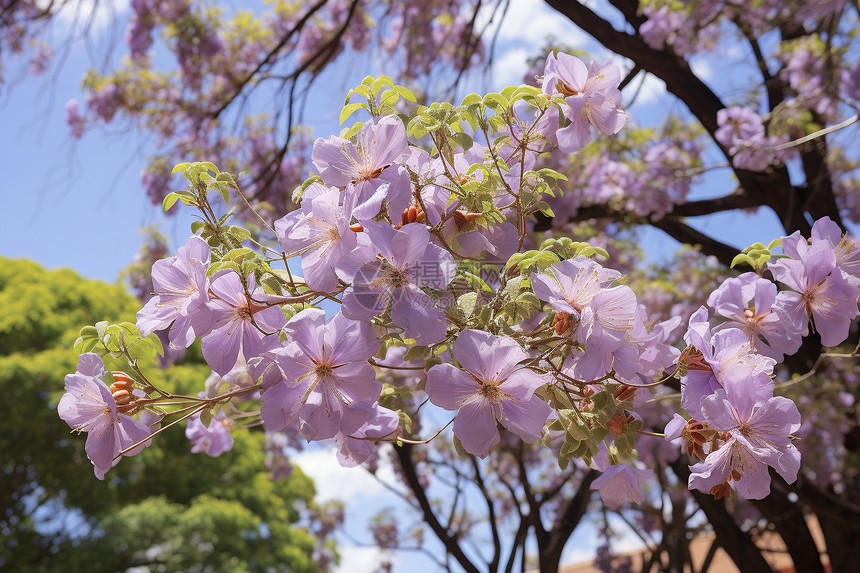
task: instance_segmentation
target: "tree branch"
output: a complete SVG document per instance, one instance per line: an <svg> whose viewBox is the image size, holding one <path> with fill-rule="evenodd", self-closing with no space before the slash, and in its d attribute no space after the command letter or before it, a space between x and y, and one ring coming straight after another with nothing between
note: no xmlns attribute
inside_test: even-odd
<svg viewBox="0 0 860 573"><path fill-rule="evenodd" d="M692 495L704 513L715 531L717 540L738 567L746 573L774 573L758 548L747 533L740 528L726 509L724 500L716 501L713 496L695 490L691 490ZM682 460L678 459L669 465L682 483L687 483L690 473L688 466Z"/></svg>
<svg viewBox="0 0 860 573"><path fill-rule="evenodd" d="M493 572L498 570L501 557L501 543L496 518L494 503L485 485L476 457L473 454L470 458L474 471L474 479L486 502L488 510L488 519L493 540L493 557L488 564L489 570Z"/></svg>
<svg viewBox="0 0 860 573"><path fill-rule="evenodd" d="M464 553L456 537L449 534L446 528L442 526L434 512L419 479L411 454L414 445L404 443L403 445L394 447L400 465L407 483L415 496L423 515L424 520L444 546L449 554L453 556L464 570L470 573L480 573L477 568Z"/></svg>

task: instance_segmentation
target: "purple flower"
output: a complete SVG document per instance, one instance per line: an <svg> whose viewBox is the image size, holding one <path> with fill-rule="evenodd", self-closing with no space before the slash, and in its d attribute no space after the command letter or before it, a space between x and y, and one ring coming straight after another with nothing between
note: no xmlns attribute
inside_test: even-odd
<svg viewBox="0 0 860 573"><path fill-rule="evenodd" d="M578 319L583 309L590 304L594 296L613 281L621 277L621 273L611 269L606 269L589 258L583 256L579 256L573 259L564 260L551 266L548 273L532 273L531 278L531 285L537 297L547 302L559 313L564 313Z"/></svg>
<svg viewBox="0 0 860 573"><path fill-rule="evenodd" d="M591 140L590 124L606 135L616 134L626 122L627 115L619 107L621 100L621 92L617 89L620 82L620 72L617 66L610 63L601 65L594 62L587 69L581 59L560 52L557 57L551 53L548 57L545 66L543 82L543 91L549 95L559 94L563 96L568 107L562 109L565 116L571 121L570 125L557 131L559 149L566 153L573 153L580 150Z"/></svg>
<svg viewBox="0 0 860 573"><path fill-rule="evenodd" d="M394 323L404 329L404 337L415 338L418 345L429 345L443 340L446 336L447 320L443 311L435 305L433 298L423 291L422 287L438 290L444 290L454 277L456 269L451 255L439 247L430 243L430 236L426 226L419 223L410 223L396 230L386 223L367 222L365 229L367 241L342 262L337 269L340 278L353 284L343 293L342 312L348 319L367 320L382 313L391 301L391 317Z"/></svg>
<svg viewBox="0 0 860 573"><path fill-rule="evenodd" d="M457 410L453 430L467 452L485 458L500 439L496 423L498 422L531 444L540 438L542 429L551 409L546 403L534 394L535 390L548 382L547 378L521 366L529 357L514 339L473 330L464 330L453 344L452 353L465 370L461 370L450 364L439 364L429 370L426 391L431 402L447 410Z"/></svg>
<svg viewBox="0 0 860 573"><path fill-rule="evenodd" d="M207 306L209 281L206 275L210 258L210 249L204 240L192 235L184 246L179 249L176 256L156 261L152 268L152 278L155 294L137 314L137 327L143 336L148 336L152 332L170 327L169 338L171 347L178 350L189 347L196 337L205 335L210 330L211 316Z"/></svg>
<svg viewBox="0 0 860 573"><path fill-rule="evenodd" d="M729 149L729 153L733 155L737 152L739 144L750 140L763 138L765 134L764 124L761 116L749 107L732 106L732 107L722 109L717 112L717 122L719 126L714 135L718 142Z"/></svg>
<svg viewBox="0 0 860 573"><path fill-rule="evenodd" d="M370 419L357 430L349 435L339 433L335 438L338 447L337 458L342 467L354 467L368 460L377 450L377 441L394 435L398 431L400 420L397 413L374 404Z"/></svg>
<svg viewBox="0 0 860 573"><path fill-rule="evenodd" d="M199 413L194 415L189 419L185 432L186 437L192 444L191 453L204 453L211 457L217 457L233 448L234 441L229 430L234 426L234 422L224 414L223 410L219 410L217 414L211 419L208 428L201 421Z"/></svg>
<svg viewBox="0 0 860 573"><path fill-rule="evenodd" d="M725 483L729 484L741 497L749 499L761 499L769 493L771 479L766 466L771 466L789 483L795 481L800 465L800 454L791 441L790 434L800 429L800 415L794 402L784 397L772 397L764 402L757 402L750 396L739 396L731 400L725 391L720 390L702 400L702 410L705 420L716 430L724 433L725 444L710 452L703 463L691 467L692 473L689 479L689 488L709 492Z"/></svg>
<svg viewBox="0 0 860 573"><path fill-rule="evenodd" d="M762 171L778 158L785 160L789 157L789 153L778 153L772 149L778 145L785 142L785 138L767 136L762 117L750 108L737 106L719 110L717 116L718 128L714 134L717 141L724 147L728 149L728 153L733 156L733 164L737 167L754 171Z"/></svg>
<svg viewBox="0 0 860 573"><path fill-rule="evenodd" d="M313 308L303 310L292 318L284 328L290 343L268 354L276 363L284 376L284 380L263 392L262 418L270 431L283 429L298 417L302 432L308 441L334 437L337 433L350 434L358 430L371 417L372 405L378 400L382 384L375 380L375 373L368 361L378 350L380 345L369 323L350 320L339 313L326 324L324 311Z"/></svg>
<svg viewBox="0 0 860 573"><path fill-rule="evenodd" d="M262 289L253 290L255 284L253 275L248 278L247 292L251 293L250 299L246 293L246 289L237 273L229 271L216 274L211 283L210 291L211 297L208 306L212 314L212 329L202 340L202 353L209 366L222 377L231 371L236 364L240 351L246 362L252 358L279 346L278 332L286 320L278 305L269 306L263 300L266 296Z"/></svg>
<svg viewBox="0 0 860 573"><path fill-rule="evenodd" d="M650 382L648 378L658 375L662 370L667 369L676 363L681 351L666 342L672 333L681 323L681 317L676 316L663 322L653 323L647 320L646 306L639 304L634 318L633 327L628 336L639 346L639 355L638 360L640 368L637 374L646 382Z"/></svg>
<svg viewBox="0 0 860 573"><path fill-rule="evenodd" d="M780 361L784 355L794 354L799 348L802 342L802 336L800 331L792 327L791 322L774 310L782 307L777 303L786 295L777 292L777 285L753 273L745 273L735 278L729 278L715 291L709 297L707 303L715 312L728 320L717 326L716 329L737 328L746 334L753 350Z"/></svg>
<svg viewBox="0 0 860 573"><path fill-rule="evenodd" d="M851 321L858 314L857 300L860 289L851 286L836 267L836 260L833 248L829 241L819 241L810 246L801 256L800 260L782 259L768 266L775 278L795 291L784 295L783 306L786 314L796 328L806 335L808 331L808 321L812 319L815 329L819 332L823 346L836 346L847 338Z"/></svg>
<svg viewBox="0 0 860 573"><path fill-rule="evenodd" d="M71 134L74 138L79 139L82 137L85 124L85 119L80 116L78 108L78 100L73 98L68 101L65 106L66 112L66 122L69 126L71 130Z"/></svg>
<svg viewBox="0 0 860 573"><path fill-rule="evenodd" d="M853 236L846 234L844 236L839 226L828 217L822 217L813 224L810 241L813 245L818 242L825 241L829 243L833 249L837 267L848 275L846 279L853 285L860 283L860 247ZM795 235L799 235L798 231Z"/></svg>
<svg viewBox="0 0 860 573"><path fill-rule="evenodd" d="M556 310L558 319L571 324L571 335L586 347L585 353L575 362L576 376L585 379L596 379L613 369L627 377L633 377L638 370L638 351L624 334L632 330L637 307L636 296L628 286L606 287L614 280L621 276L619 272L605 268L588 258L581 256L572 259L561 261L549 268L549 273L532 273L531 284L537 297L547 302Z"/></svg>
<svg viewBox="0 0 860 573"><path fill-rule="evenodd" d="M102 381L105 371L103 362L97 354L85 353L80 356L76 372L65 377L65 394L61 397L58 407L59 416L77 432L88 432L85 450L94 467L95 476L102 481L106 472L120 461L116 459L119 452L147 438L152 433L146 424L118 411L116 402L108 387ZM139 452L150 443L148 441L123 455L132 456Z"/></svg>
<svg viewBox="0 0 860 573"><path fill-rule="evenodd" d="M723 389L732 396L746 394L759 401L764 401L773 396L773 383L771 376L776 360L752 352L748 338L741 330L734 328L725 329L712 335L707 320L707 310L702 306L690 319L688 332L685 338L689 344L701 353L693 366L687 365L687 372L681 378L682 391L681 404L689 414L698 420L702 420L701 401L718 390Z"/></svg>
<svg viewBox="0 0 860 573"><path fill-rule="evenodd" d="M304 278L309 287L317 291L330 292L337 286L338 280L334 270L335 263L357 246L356 233L349 229L350 212L339 204L342 195L337 189L329 190L318 184L313 184L304 194L301 210L291 212L274 223L279 243L289 257L302 254L301 262ZM307 194L312 188L317 192L312 195Z"/></svg>
<svg viewBox="0 0 860 573"><path fill-rule="evenodd" d="M619 508L622 504L629 502L638 504L644 501L643 484L655 477L652 469L638 469L626 464L609 466L591 485L589 489L598 491L605 505L609 508L614 510Z"/></svg>
<svg viewBox="0 0 860 573"><path fill-rule="evenodd" d="M396 165L407 150L406 132L403 123L395 116L385 116L365 123L356 137L356 143L334 136L325 139L319 138L313 143L312 160L326 184L346 188L346 202L353 215L362 222L377 216L384 200L392 220L398 220L401 214L408 206L411 199L411 185L407 169Z"/></svg>

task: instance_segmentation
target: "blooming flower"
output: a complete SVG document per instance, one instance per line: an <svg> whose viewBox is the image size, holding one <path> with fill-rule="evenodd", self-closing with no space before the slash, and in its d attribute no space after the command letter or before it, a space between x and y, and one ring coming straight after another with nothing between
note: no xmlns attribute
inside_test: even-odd
<svg viewBox="0 0 860 573"><path fill-rule="evenodd" d="M312 160L325 184L345 188L346 200L353 215L362 222L376 216L385 201L392 219L397 219L408 206L411 198L411 186L408 172L405 168L395 165L408 149L404 124L395 116L385 116L365 123L356 137L356 143L334 136L325 139L319 138L313 143Z"/></svg>
<svg viewBox="0 0 860 573"><path fill-rule="evenodd" d="M810 243L814 244L818 242L825 241L829 243L833 249L836 265L845 275L846 280L853 286L860 284L860 245L852 235L843 234L839 226L828 217L824 217L815 221L811 231ZM797 231L792 237L799 235ZM804 242L803 238L799 239Z"/></svg>
<svg viewBox="0 0 860 573"><path fill-rule="evenodd" d="M375 440L386 438L396 433L401 422L397 413L374 404L370 419L357 430L349 435L340 433L334 437L338 447L337 458L342 467L354 467L368 460L377 450L377 444Z"/></svg>
<svg viewBox="0 0 860 573"><path fill-rule="evenodd" d="M269 430L281 430L298 418L302 432L308 441L332 438L338 433L353 434L371 417L372 405L379 397L381 385L375 378L375 372L367 360L378 351L380 344L374 335L370 323L350 320L340 313L326 323L324 310L312 308L303 310L292 318L284 328L290 343L268 354L277 364L284 376L283 381L269 388L263 394L262 417Z"/></svg>
<svg viewBox="0 0 860 573"><path fill-rule="evenodd" d="M342 312L345 317L355 320L368 320L384 311L391 302L391 317L394 323L404 329L404 336L415 339L420 346L439 342L445 338L447 321L444 313L420 287L425 287L435 290L444 290L454 277L455 267L452 256L438 246L430 244L428 227L419 223L410 223L396 230L386 223L368 222L365 226L367 241L337 267L338 275L344 280L353 284L343 293Z"/></svg>
<svg viewBox="0 0 860 573"><path fill-rule="evenodd" d="M310 288L323 292L330 292L337 286L338 281L334 268L335 263L357 246L356 233L349 229L350 211L339 204L341 193L336 189L328 190L320 184L312 184L304 194L301 209L290 213L274 223L275 229L279 243L289 257L302 254L301 262L304 278ZM307 194L311 190L317 191L312 195Z"/></svg>
<svg viewBox="0 0 860 573"><path fill-rule="evenodd" d="M640 503L644 501L643 484L654 477L654 470L635 468L627 464L611 465L591 484L590 489L598 491L605 505L609 508L615 510L625 503Z"/></svg>
<svg viewBox="0 0 860 573"><path fill-rule="evenodd" d="M774 283L751 272L726 280L709 297L707 303L719 315L729 320L717 326L716 329L737 328L745 333L753 350L780 361L784 355L794 354L799 348L802 342L801 332L793 327L789 321L776 310L782 307L776 302L783 299L785 295L777 292L777 288Z"/></svg>
<svg viewBox="0 0 860 573"><path fill-rule="evenodd" d="M155 331L170 328L169 335L170 345L175 349L187 348L199 336L205 335L209 331L211 316L207 307L209 282L206 274L210 258L209 245L199 237L191 236L185 246L179 249L176 256L156 261L152 268L152 278L155 294L137 314L137 327L144 337Z"/></svg>
<svg viewBox="0 0 860 573"><path fill-rule="evenodd" d="M773 396L773 383L771 376L776 360L752 352L748 338L741 330L734 328L722 330L712 335L707 318L707 310L703 306L690 319L686 340L700 354L688 355L684 365L685 372L681 379L681 403L688 413L698 420L702 420L701 403L702 399L720 389L725 389L730 395L747 394L762 402Z"/></svg>
<svg viewBox="0 0 860 573"><path fill-rule="evenodd" d="M185 434L192 444L191 453L204 453L211 457L217 457L233 448L234 441L229 430L234 426L234 422L224 414L223 409L219 411L210 421L208 428L201 421L199 412L190 418L186 427Z"/></svg>
<svg viewBox="0 0 860 573"><path fill-rule="evenodd" d="M431 402L444 409L457 411L453 430L467 452L485 458L500 439L496 423L498 422L530 443L537 441L551 409L546 403L534 394L535 390L547 382L547 378L519 365L529 357L514 339L473 330L464 330L453 344L452 353L465 370L459 369L450 364L439 364L430 369L425 389Z"/></svg>
<svg viewBox="0 0 860 573"><path fill-rule="evenodd" d="M212 329L202 340L202 352L205 360L214 371L223 377L235 367L240 351L246 361L276 347L279 343L277 333L287 320L277 305L268 306L261 300L266 297L262 289L254 289L255 282L253 275L248 278L247 291L253 294L249 299L238 273L228 271L217 275L213 278L210 289L212 297L207 305L212 313Z"/></svg>
<svg viewBox="0 0 860 573"><path fill-rule="evenodd" d="M827 241L820 241L811 245L801 256L799 260L791 259L782 259L768 266L775 278L795 291L784 294L783 307L788 318L805 336L808 331L808 323L811 318L824 346L836 346L847 338L850 324L859 311L856 303L860 289L851 285L837 268L833 246Z"/></svg>
<svg viewBox="0 0 860 573"><path fill-rule="evenodd" d="M769 493L771 479L766 466L771 466L789 483L795 481L800 465L800 454L791 442L790 435L800 428L800 415L794 402L784 397L772 397L762 403L747 394L739 393L732 397L723 390L718 390L712 395L704 398L701 403L704 419L715 429L723 433L724 444L709 453L704 462L691 467L692 473L689 479L689 488L710 493L726 482L742 497L750 499L761 499Z"/></svg>
<svg viewBox="0 0 860 573"><path fill-rule="evenodd" d="M607 269L583 255L572 259L564 260L551 266L548 273L532 273L531 284L537 297L548 302L556 311L559 322L571 326L558 328L557 332L561 334L570 329L570 334L579 342L585 345L586 351L574 362L575 376L585 379L596 379L613 369L627 377L633 377L638 369L638 352L631 342L625 339L625 334L632 329L637 307L636 296L628 286L607 287L610 283L621 276L618 271Z"/></svg>
<svg viewBox="0 0 860 573"><path fill-rule="evenodd" d="M80 356L76 372L65 377L65 394L61 397L58 407L59 416L78 432L88 432L85 450L94 467L95 476L102 481L106 472L119 462L117 458L119 452L151 436L150 428L142 421L137 420L118 410L116 402L110 390L103 382L105 371L103 362L97 354L85 353ZM149 443L148 441L123 455L132 456L141 451Z"/></svg>
<svg viewBox="0 0 860 573"><path fill-rule="evenodd" d="M618 87L621 79L618 67L610 63L601 65L594 62L587 68L579 58L562 53L556 56L551 53L548 57L545 66L543 82L543 92L549 95L559 94L563 96L568 107L563 108L564 115L571 121L570 125L557 131L557 138L560 151L573 153L582 149L591 139L590 124L606 135L616 134L625 124L627 115L619 107L622 97Z"/></svg>

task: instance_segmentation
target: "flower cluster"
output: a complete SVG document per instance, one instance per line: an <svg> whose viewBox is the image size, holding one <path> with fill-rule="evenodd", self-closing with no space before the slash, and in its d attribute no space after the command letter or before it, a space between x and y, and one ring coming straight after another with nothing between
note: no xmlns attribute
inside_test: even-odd
<svg viewBox="0 0 860 573"><path fill-rule="evenodd" d="M753 261L759 271L725 279L689 321L683 352L670 343L681 316L663 320L638 297L622 272L607 265L608 250L566 238L541 240L533 230L538 214L553 214L547 201L560 193L564 175L538 165L541 156L556 149L570 156L590 143L593 129L610 136L625 126L617 66L590 64L563 53L547 57L541 87L523 86L484 96L468 95L461 105L417 106L406 124L393 107L398 99L415 99L410 91L385 77L365 79L353 92L367 103L346 103L342 120L361 108L372 116L338 135L315 140L310 154L316 173L293 194L300 205L268 227L282 250L252 248L248 229L228 224L232 213L217 214L209 194L228 200L239 188L233 176L208 162L178 165L190 186L164 197L166 210L179 201L202 212L194 234L175 256L157 261L152 268L152 296L138 314L136 324L90 327L77 344L85 350L76 374L68 376L59 414L74 428L88 433L87 450L100 478L123 455L132 455L149 442L151 426L172 407L189 419L186 432L194 451L216 456L232 447L231 433L248 421L309 441L334 440L342 465L373 464L380 442L422 443L441 435L447 424L426 441L417 437L439 417L449 418L455 442L466 453L485 458L513 441L544 444L565 468L572 460L605 472L594 484L609 507L643 500L642 484L650 473L633 460L650 392L677 376L681 386L680 411L666 427L666 438L697 459L688 486L721 496L733 489L742 497L761 498L770 490L769 465L788 481L795 480L801 462L791 436L801 428L796 403L775 393L774 368L814 332L827 347L845 341L860 297L860 247L829 218L817 221L808 240L798 233L781 239L782 253ZM136 352L156 347L159 333L178 351L198 341L213 375L197 398L174 395L157 387L139 368ZM587 173L612 198L638 188L630 210L659 219L672 207L649 199L638 174L621 162L603 161L599 173ZM747 108L732 108L721 115L717 137L739 160L748 144L765 140L762 118ZM643 173L667 174L702 149L657 144L642 153ZM127 358L135 377L117 373L109 388L100 355ZM270 459L275 476L290 471L274 438Z"/></svg>
<svg viewBox="0 0 860 573"><path fill-rule="evenodd" d="M800 466L800 454L791 441L791 436L800 429L800 414L796 404L787 398L774 395L773 368L784 356L796 352L811 328L815 328L824 346L835 346L847 339L850 322L857 316L860 293L860 249L852 237L843 235L838 226L827 217L816 221L809 240L798 234L782 238L784 256L768 266L774 278L788 288L779 291L773 282L750 272L727 280L707 300L720 322L712 332L708 318L708 309L703 307L692 316L685 339L689 345L681 358L682 407L693 417L687 421L678 415L666 426L666 439L681 445L702 462L692 466L689 487L724 497L733 489L745 498L760 499L770 492L770 478L767 466L773 467L789 484L795 480Z"/></svg>
<svg viewBox="0 0 860 573"><path fill-rule="evenodd" d="M791 157L784 152L780 153L774 149L779 145L786 142L788 138L781 138L767 135L762 117L750 108L734 106L719 111L717 115L717 122L719 126L715 133L715 139L722 145L728 149L728 153L732 156L732 162L736 167L753 171L763 171L770 165L778 160L783 161Z"/></svg>

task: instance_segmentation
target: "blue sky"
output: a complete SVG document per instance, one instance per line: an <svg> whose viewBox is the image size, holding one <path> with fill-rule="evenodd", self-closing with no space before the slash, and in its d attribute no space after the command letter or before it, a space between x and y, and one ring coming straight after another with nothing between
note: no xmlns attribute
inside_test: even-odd
<svg viewBox="0 0 860 573"><path fill-rule="evenodd" d="M50 268L68 266L87 277L115 281L121 269L131 261L142 242L138 230L157 223L175 246L184 244L189 222L186 216L167 219L144 198L139 178L149 146L146 138L117 128L98 126L87 131L81 140L71 140L65 121L65 102L80 95L80 79L85 70L95 65L88 54L97 54L117 38L111 37L109 25L87 40L95 45L90 52L81 41L73 46L61 67L48 75L17 80L13 78L0 97L0 166L4 175L4 194L9 212L0 228L0 255L30 258ZM500 36L491 88L521 81L526 68L524 58L537 53L548 35L563 38L567 44L586 46L600 59L607 54L580 31L537 0L513 2ZM333 103L308 111L307 123L324 127L314 134L324 136L337 130L336 117L343 93L367 74L391 73L378 58L362 57L351 68L337 70L320 80L315 93ZM696 226L742 248L756 240L767 241L779 232L775 218L766 213L752 217L729 214L694 221ZM635 117L659 119L673 105L658 80L648 78L631 111ZM658 231L645 231L644 238L651 251L670 252L676 247ZM715 176L711 193L721 193L731 185L725 174ZM707 61L698 64L706 79L712 74ZM530 23L527 33L517 24L526 18ZM710 194L706 188L697 194Z"/></svg>

